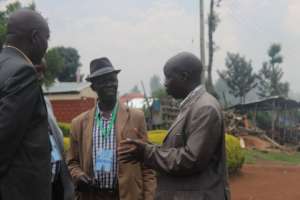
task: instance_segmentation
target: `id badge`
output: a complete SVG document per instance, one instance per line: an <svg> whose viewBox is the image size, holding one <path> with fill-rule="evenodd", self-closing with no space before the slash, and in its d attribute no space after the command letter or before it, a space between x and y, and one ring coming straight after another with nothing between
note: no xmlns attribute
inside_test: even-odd
<svg viewBox="0 0 300 200"><path fill-rule="evenodd" d="M54 163L61 160L61 156L56 143L52 135L50 135L50 139L52 148L51 153L51 163Z"/></svg>
<svg viewBox="0 0 300 200"><path fill-rule="evenodd" d="M111 149L100 149L96 154L96 171L100 171L108 173L112 171L113 163L113 150Z"/></svg>

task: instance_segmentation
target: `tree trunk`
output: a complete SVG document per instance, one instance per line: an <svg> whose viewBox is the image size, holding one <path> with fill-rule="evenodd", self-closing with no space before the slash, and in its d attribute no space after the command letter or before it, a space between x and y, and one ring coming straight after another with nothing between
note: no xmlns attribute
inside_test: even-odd
<svg viewBox="0 0 300 200"><path fill-rule="evenodd" d="M219 98L216 91L215 90L212 79L212 71L214 51L214 46L213 35L214 31L213 29L214 23L213 19L214 20L213 16L214 14L214 0L211 0L210 3L210 12L208 20L208 36L209 42L208 40L209 52L209 57L207 69L208 76L207 77L206 85L207 91L218 99Z"/></svg>

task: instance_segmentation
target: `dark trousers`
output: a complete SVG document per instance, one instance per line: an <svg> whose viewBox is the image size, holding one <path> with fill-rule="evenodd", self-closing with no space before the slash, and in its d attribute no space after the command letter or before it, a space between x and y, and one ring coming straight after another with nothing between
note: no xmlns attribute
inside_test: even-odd
<svg viewBox="0 0 300 200"><path fill-rule="evenodd" d="M63 200L64 198L64 193L62 184L60 179L56 179L52 184L52 200Z"/></svg>

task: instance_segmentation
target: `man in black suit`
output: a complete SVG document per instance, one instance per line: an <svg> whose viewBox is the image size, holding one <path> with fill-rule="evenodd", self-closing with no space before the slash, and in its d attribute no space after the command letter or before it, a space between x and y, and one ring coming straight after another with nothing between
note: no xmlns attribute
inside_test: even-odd
<svg viewBox="0 0 300 200"><path fill-rule="evenodd" d="M49 30L46 20L39 14L33 11L23 9L17 11L10 16L8 20L6 41L3 49L0 55L0 155L0 199L5 200L50 200L51 196L51 188L50 149L50 143L48 133L47 111L40 86L38 82L36 71L33 65L39 64L46 51L48 46Z"/></svg>

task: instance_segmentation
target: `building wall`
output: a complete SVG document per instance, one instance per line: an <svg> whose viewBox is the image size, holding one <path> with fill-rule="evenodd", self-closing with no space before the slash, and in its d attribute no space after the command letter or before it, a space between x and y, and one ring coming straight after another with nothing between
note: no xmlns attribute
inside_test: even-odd
<svg viewBox="0 0 300 200"><path fill-rule="evenodd" d="M50 101L53 107L54 113L56 117L58 122L61 122L70 123L73 118L86 111L90 109L94 106L95 102L95 98L90 98L84 97L86 98L76 99L66 99L56 100L50 99Z"/></svg>

